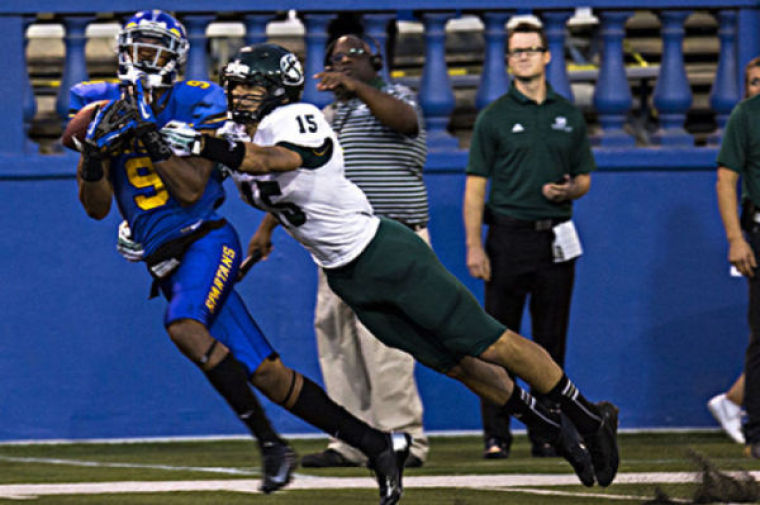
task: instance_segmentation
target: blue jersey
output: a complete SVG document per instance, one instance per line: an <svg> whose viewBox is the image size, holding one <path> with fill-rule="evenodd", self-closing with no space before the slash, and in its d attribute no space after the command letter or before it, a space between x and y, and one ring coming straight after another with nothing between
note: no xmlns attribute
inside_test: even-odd
<svg viewBox="0 0 760 505"><path fill-rule="evenodd" d="M143 244L147 256L153 253L160 245L194 231L203 221L220 219L215 210L224 198L224 191L219 174L215 171L209 180L203 196L195 204L183 207L168 191L142 146L133 141L132 149L110 159L110 178L121 215L128 221L134 239ZM183 81L173 84L156 103L158 129L172 120L182 121L199 130L217 129L225 122L227 105L223 89L216 84L203 81ZM76 84L70 91L70 117L87 104L96 101L118 99L121 94L118 83L93 81Z"/></svg>

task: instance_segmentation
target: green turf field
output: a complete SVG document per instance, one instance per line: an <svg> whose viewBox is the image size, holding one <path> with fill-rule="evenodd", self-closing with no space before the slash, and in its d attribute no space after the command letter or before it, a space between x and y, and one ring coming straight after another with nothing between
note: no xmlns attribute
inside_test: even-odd
<svg viewBox="0 0 760 505"><path fill-rule="evenodd" d="M299 469L290 488L268 496L254 493L259 472L257 451L252 441L200 441L118 444L0 445L0 503L73 504L81 505L144 504L215 504L330 505L376 503L377 499L368 470L361 468L322 469L317 470ZM686 454L689 448L705 456L723 470L760 470L760 462L744 458L740 447L720 433L695 433L624 434L620 436L622 461L618 482L606 489L576 485L569 466L561 459L531 459L526 437L517 437L509 460L481 460L481 440L477 437L432 437L430 458L423 468L406 470L405 476L406 489L402 505L441 505L528 505L549 503L563 505L622 503L642 503L653 496L655 484L644 479L666 482L675 475L675 482L683 482L674 472L693 472L698 470ZM690 499L696 485L687 483L659 484L672 497ZM503 483L500 474L520 479L522 474L550 474L542 483ZM63 490L48 486L25 488L19 495L17 484L70 484L101 483L95 490L80 486ZM323 449L325 440L293 440L295 449L302 454ZM200 489L157 492L155 486L175 485L184 486ZM238 490L203 490L206 485L226 487L231 483L237 485ZM125 482L141 487L141 492L121 492ZM479 475L488 482L478 486ZM314 476L345 478L325 480ZM360 488L340 489L344 484Z"/></svg>

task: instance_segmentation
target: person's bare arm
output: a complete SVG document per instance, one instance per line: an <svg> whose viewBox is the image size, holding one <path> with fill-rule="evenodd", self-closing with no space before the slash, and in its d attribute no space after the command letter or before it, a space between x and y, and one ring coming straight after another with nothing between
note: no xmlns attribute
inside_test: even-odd
<svg viewBox="0 0 760 505"><path fill-rule="evenodd" d="M261 254L262 259L266 259L270 254L273 249L273 246L271 240L272 233L279 223L275 216L271 213L267 213L260 223L256 231L249 241L247 252L247 256L249 257L253 256L257 252Z"/></svg>
<svg viewBox="0 0 760 505"><path fill-rule="evenodd" d="M356 88L356 94L368 106L375 117L386 126L398 132L406 135L413 136L417 134L419 130L417 115L413 107L401 100L365 83L359 82Z"/></svg>
<svg viewBox="0 0 760 505"><path fill-rule="evenodd" d="M490 280L491 274L490 261L484 249L482 241L482 230L487 178L479 176L467 175L463 209L467 254L467 267L473 277Z"/></svg>
<svg viewBox="0 0 760 505"><path fill-rule="evenodd" d="M85 181L81 175L84 156L80 156L78 164L76 177L78 186L78 193L79 199L88 216L97 220L101 220L108 215L113 197L113 189L110 182L109 175L109 164L106 160L102 162L104 175L99 180L92 182Z"/></svg>
<svg viewBox="0 0 760 505"><path fill-rule="evenodd" d="M718 169L716 187L718 206L723 223L729 247L728 260L733 265L744 275L748 277L754 277L754 270L757 266L756 258L750 246L745 239L741 229L738 211L737 185L739 177L737 172L721 166Z"/></svg>
<svg viewBox="0 0 760 505"><path fill-rule="evenodd" d="M267 146L262 146L249 141L238 140L231 143L227 140L205 134L201 136L197 151L202 158L223 164L232 170L242 172L254 174L261 174L273 172L282 172L294 170L302 166L304 161L298 151L299 147L294 145L292 149L281 145ZM305 146L302 150L309 150Z"/></svg>
<svg viewBox="0 0 760 505"><path fill-rule="evenodd" d="M316 87L322 91L333 91L340 87L351 93L355 93L358 98L368 106L375 117L386 126L402 134L413 136L419 132L418 118L414 108L405 102L366 83L339 72L319 72L315 77L320 80Z"/></svg>
<svg viewBox="0 0 760 505"><path fill-rule="evenodd" d="M296 152L287 148L279 146L262 146L248 141L245 145L245 154L242 162L238 170L242 172L257 174L272 172L284 172L294 170L302 166L303 162L302 157Z"/></svg>

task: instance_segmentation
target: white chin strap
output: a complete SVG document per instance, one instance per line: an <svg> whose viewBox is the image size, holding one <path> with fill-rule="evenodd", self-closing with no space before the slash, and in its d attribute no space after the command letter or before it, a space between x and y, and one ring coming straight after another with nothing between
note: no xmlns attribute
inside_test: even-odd
<svg viewBox="0 0 760 505"><path fill-rule="evenodd" d="M117 77L120 81L125 82L135 83L139 80L142 80L144 87L148 89L158 88L166 85L163 78L165 71L156 74L152 73L147 73L130 64L126 65L127 71L124 73L119 73Z"/></svg>
<svg viewBox="0 0 760 505"><path fill-rule="evenodd" d="M126 69L126 73L119 73L117 77L120 81L125 82L135 83L139 80L143 79L146 75L144 71L139 70L130 63L123 65Z"/></svg>
<svg viewBox="0 0 760 505"><path fill-rule="evenodd" d="M163 74L147 74L147 78L144 82L145 86L150 89L166 86L163 79Z"/></svg>

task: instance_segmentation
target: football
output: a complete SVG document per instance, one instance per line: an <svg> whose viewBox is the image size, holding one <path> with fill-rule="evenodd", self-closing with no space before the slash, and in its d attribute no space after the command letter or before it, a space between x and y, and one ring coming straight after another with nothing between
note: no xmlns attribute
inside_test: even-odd
<svg viewBox="0 0 760 505"><path fill-rule="evenodd" d="M61 137L61 141L64 146L75 151L79 151L73 140L74 136L80 143L85 138L87 129L95 114L96 107L108 103L108 100L101 100L88 104L77 112L75 116L69 120Z"/></svg>

